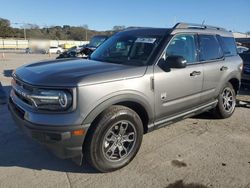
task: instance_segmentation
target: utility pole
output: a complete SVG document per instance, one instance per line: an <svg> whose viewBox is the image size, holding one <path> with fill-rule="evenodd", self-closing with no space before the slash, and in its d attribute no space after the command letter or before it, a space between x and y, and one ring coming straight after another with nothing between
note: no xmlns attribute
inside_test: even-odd
<svg viewBox="0 0 250 188"><path fill-rule="evenodd" d="M85 30L85 41L87 41L87 27Z"/></svg>
<svg viewBox="0 0 250 188"><path fill-rule="evenodd" d="M85 29L85 40L86 42L88 38L87 34L88 35L87 31L88 33L88 25L84 24L85 25L80 26Z"/></svg>
<svg viewBox="0 0 250 188"><path fill-rule="evenodd" d="M26 29L25 24L27 23L13 23L11 24L20 25L20 24L23 25L24 38L26 41L27 38L26 33Z"/></svg>
<svg viewBox="0 0 250 188"><path fill-rule="evenodd" d="M25 26L23 27L24 31L24 38L26 41L26 30Z"/></svg>

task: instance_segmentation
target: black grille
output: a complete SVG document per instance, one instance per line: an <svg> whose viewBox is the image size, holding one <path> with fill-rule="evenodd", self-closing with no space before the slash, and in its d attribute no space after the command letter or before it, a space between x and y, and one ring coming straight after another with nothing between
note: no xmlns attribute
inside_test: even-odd
<svg viewBox="0 0 250 188"><path fill-rule="evenodd" d="M29 105L32 106L33 103L29 100L31 99L26 98L25 96L21 95L20 90L25 93L32 93L33 91L33 87L15 78L14 77L14 81L15 85L14 83L13 88L15 94L20 100Z"/></svg>
<svg viewBox="0 0 250 188"><path fill-rule="evenodd" d="M24 116L25 112L20 108L16 105L14 103L12 99L10 97L9 100L10 104L16 113L19 117L19 118L24 119Z"/></svg>
<svg viewBox="0 0 250 188"><path fill-rule="evenodd" d="M30 92L34 91L33 90L32 86L28 85L27 84L16 79L15 80L16 84L21 87L25 90L29 91Z"/></svg>
<svg viewBox="0 0 250 188"><path fill-rule="evenodd" d="M20 99L27 104L31 105L32 107L32 102L27 99L15 91L14 91L16 96Z"/></svg>

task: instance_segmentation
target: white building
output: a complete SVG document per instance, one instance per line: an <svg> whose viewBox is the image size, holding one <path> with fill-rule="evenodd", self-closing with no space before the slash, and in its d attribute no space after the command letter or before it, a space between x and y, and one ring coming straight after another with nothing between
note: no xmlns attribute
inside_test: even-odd
<svg viewBox="0 0 250 188"><path fill-rule="evenodd" d="M235 32L233 34L235 39L236 38L250 38L250 35L245 33Z"/></svg>

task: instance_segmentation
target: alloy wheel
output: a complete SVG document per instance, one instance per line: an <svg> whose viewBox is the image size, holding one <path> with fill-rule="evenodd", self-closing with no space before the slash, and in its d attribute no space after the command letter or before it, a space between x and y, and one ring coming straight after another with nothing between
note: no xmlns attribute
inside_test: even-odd
<svg viewBox="0 0 250 188"><path fill-rule="evenodd" d="M137 137L137 135L135 127L131 122L123 120L118 122L111 126L111 127L107 132L104 137L102 149L103 154L107 160L113 162L122 160L128 156L133 149L135 145Z"/></svg>
<svg viewBox="0 0 250 188"><path fill-rule="evenodd" d="M230 112L233 110L234 110L235 106L235 100L233 92L230 88L225 88L223 91L222 95L223 109L224 107L225 111Z"/></svg>

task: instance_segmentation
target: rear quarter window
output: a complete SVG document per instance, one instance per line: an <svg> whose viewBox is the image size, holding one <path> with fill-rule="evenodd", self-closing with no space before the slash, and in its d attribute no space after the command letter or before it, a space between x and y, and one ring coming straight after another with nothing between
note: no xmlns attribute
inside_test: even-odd
<svg viewBox="0 0 250 188"><path fill-rule="evenodd" d="M233 56L237 55L237 50L235 40L233 37L223 37L218 35L217 38L219 41L222 48L223 52L225 56Z"/></svg>

